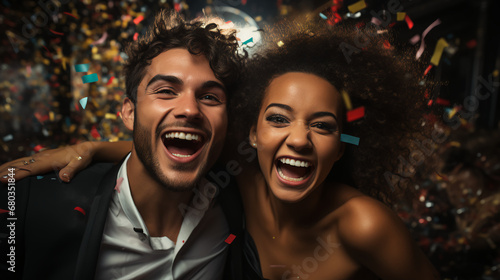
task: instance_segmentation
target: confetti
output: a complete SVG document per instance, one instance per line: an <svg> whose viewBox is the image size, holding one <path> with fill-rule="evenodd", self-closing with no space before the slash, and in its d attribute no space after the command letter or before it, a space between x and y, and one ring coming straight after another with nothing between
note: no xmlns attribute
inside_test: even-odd
<svg viewBox="0 0 500 280"><path fill-rule="evenodd" d="M397 12L397 21L403 21L405 19L406 15L406 13L404 12Z"/></svg>
<svg viewBox="0 0 500 280"><path fill-rule="evenodd" d="M364 117L365 113L365 107L363 106L358 108L357 108L353 110L348 111L347 114L347 121L350 122L357 120Z"/></svg>
<svg viewBox="0 0 500 280"><path fill-rule="evenodd" d="M379 18L375 17L372 17L371 22L372 23L378 26L379 26L383 23L382 22Z"/></svg>
<svg viewBox="0 0 500 280"><path fill-rule="evenodd" d="M387 40L385 40L383 44L384 48L389 49L391 48L391 45L389 41Z"/></svg>
<svg viewBox="0 0 500 280"><path fill-rule="evenodd" d="M431 59L431 64L438 66L443 52L444 48L448 47L449 45L444 38L440 38L437 43L434 53Z"/></svg>
<svg viewBox="0 0 500 280"><path fill-rule="evenodd" d="M352 104L349 96L346 91L342 90L342 93L341 93L346 107L348 110L352 110Z"/></svg>
<svg viewBox="0 0 500 280"><path fill-rule="evenodd" d="M63 12L63 13L72 17L76 19L78 19L78 17L72 14L67 12Z"/></svg>
<svg viewBox="0 0 500 280"><path fill-rule="evenodd" d="M241 3L242 5L246 5L247 4L247 0L242 0Z"/></svg>
<svg viewBox="0 0 500 280"><path fill-rule="evenodd" d="M51 29L48 30L54 34L59 35L64 35L64 33L58 32Z"/></svg>
<svg viewBox="0 0 500 280"><path fill-rule="evenodd" d="M108 86L112 83L115 77L114 76L110 77L110 78L106 84Z"/></svg>
<svg viewBox="0 0 500 280"><path fill-rule="evenodd" d="M135 42L138 38L139 34L136 32L133 37L133 39Z"/></svg>
<svg viewBox="0 0 500 280"><path fill-rule="evenodd" d="M95 125L93 125L91 131L91 136L96 139L100 139L101 137Z"/></svg>
<svg viewBox="0 0 500 280"><path fill-rule="evenodd" d="M231 234L226 238L225 242L228 244L231 244L234 240L236 237L235 235Z"/></svg>
<svg viewBox="0 0 500 280"><path fill-rule="evenodd" d="M405 18L405 20L407 24L409 29L412 29L414 25L413 21L412 21L408 15L406 15Z"/></svg>
<svg viewBox="0 0 500 280"><path fill-rule="evenodd" d="M281 47L285 44L281 41L277 42L278 47Z"/></svg>
<svg viewBox="0 0 500 280"><path fill-rule="evenodd" d="M322 19L326 20L327 18L327 16L322 13L319 13L319 15Z"/></svg>
<svg viewBox="0 0 500 280"><path fill-rule="evenodd" d="M419 59L423 53L423 52L425 48L425 42L424 40L427 34L435 27L441 23L440 19L437 19L437 20L427 27L422 34L421 43L419 50L418 50L416 55L416 59Z"/></svg>
<svg viewBox="0 0 500 280"><path fill-rule="evenodd" d="M79 102L83 109L85 109L88 101L88 97L87 97L80 99L80 100Z"/></svg>
<svg viewBox="0 0 500 280"><path fill-rule="evenodd" d="M353 14L365 8L366 8L366 4L364 0L362 0L348 6L348 11L349 9L350 13L354 13Z"/></svg>
<svg viewBox="0 0 500 280"><path fill-rule="evenodd" d="M115 190L119 193L120 193L120 187L124 179L125 178L121 177L117 179L116 185L114 189Z"/></svg>
<svg viewBox="0 0 500 280"><path fill-rule="evenodd" d="M358 146L359 144L360 138L353 136L345 134L341 134L340 137L340 141L346 143L352 144Z"/></svg>
<svg viewBox="0 0 500 280"><path fill-rule="evenodd" d="M137 25L145 18L143 17L145 16L141 15L137 17L136 17L133 21L135 25Z"/></svg>
<svg viewBox="0 0 500 280"><path fill-rule="evenodd" d="M86 215L86 214L85 210L78 206L73 209L80 212L84 215Z"/></svg>
<svg viewBox="0 0 500 280"><path fill-rule="evenodd" d="M0 209L0 214L11 212L8 210Z"/></svg>
<svg viewBox="0 0 500 280"><path fill-rule="evenodd" d="M82 79L83 83L90 83L97 82L98 80L98 76L95 72L94 74L90 74L88 75L82 76Z"/></svg>
<svg viewBox="0 0 500 280"><path fill-rule="evenodd" d="M74 67L76 72L88 72L90 65L89 63L85 64L76 64Z"/></svg>
<svg viewBox="0 0 500 280"><path fill-rule="evenodd" d="M43 176L37 176L35 177L39 180L43 178Z"/></svg>
<svg viewBox="0 0 500 280"><path fill-rule="evenodd" d="M252 43L253 41L253 37L249 39L242 43L242 45L249 44L247 43Z"/></svg>
<svg viewBox="0 0 500 280"><path fill-rule="evenodd" d="M32 149L36 152L38 152L46 148L41 145L37 145Z"/></svg>
<svg viewBox="0 0 500 280"><path fill-rule="evenodd" d="M433 66L434 65L429 65L426 69L424 73L424 76L426 76L432 68Z"/></svg>
<svg viewBox="0 0 500 280"><path fill-rule="evenodd" d="M6 142L13 140L13 136L14 135L11 134L7 135L3 137L3 141Z"/></svg>
<svg viewBox="0 0 500 280"><path fill-rule="evenodd" d="M103 44L106 40L108 36L108 33L106 32L105 31L101 38L93 42L92 41L92 45L99 45Z"/></svg>

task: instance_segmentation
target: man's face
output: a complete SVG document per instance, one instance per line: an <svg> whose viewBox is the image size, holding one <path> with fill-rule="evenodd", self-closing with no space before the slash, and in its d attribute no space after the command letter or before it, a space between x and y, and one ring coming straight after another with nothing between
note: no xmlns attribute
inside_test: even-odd
<svg viewBox="0 0 500 280"><path fill-rule="evenodd" d="M170 190L179 191L190 190L215 162L219 155L223 145L227 127L226 94L222 82L216 78L210 67L207 59L202 55L193 55L184 49L177 48L166 51L154 58L138 88L137 101L135 107L129 99L125 101L124 108L130 107L134 114L133 123L134 148L140 160L152 177Z"/></svg>

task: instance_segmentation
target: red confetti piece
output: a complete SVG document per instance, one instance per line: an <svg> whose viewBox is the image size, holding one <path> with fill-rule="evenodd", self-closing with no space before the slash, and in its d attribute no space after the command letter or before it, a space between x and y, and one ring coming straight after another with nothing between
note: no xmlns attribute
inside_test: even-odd
<svg viewBox="0 0 500 280"><path fill-rule="evenodd" d="M397 22L393 22L389 24L388 27L391 28L396 25Z"/></svg>
<svg viewBox="0 0 500 280"><path fill-rule="evenodd" d="M6 213L11 211L8 210L0 209L0 214Z"/></svg>
<svg viewBox="0 0 500 280"><path fill-rule="evenodd" d="M145 16L141 15L137 17L133 20L134 24L138 25L144 18L144 17Z"/></svg>
<svg viewBox="0 0 500 280"><path fill-rule="evenodd" d="M406 15L405 18L405 20L407 24L409 29L412 29L414 25L413 21L412 21L408 15Z"/></svg>
<svg viewBox="0 0 500 280"><path fill-rule="evenodd" d="M471 40L466 43L466 47L470 49L471 49L475 47L476 47L477 43L477 40L473 39Z"/></svg>
<svg viewBox="0 0 500 280"><path fill-rule="evenodd" d="M242 0L241 3L242 5L246 5L247 4L247 0Z"/></svg>
<svg viewBox="0 0 500 280"><path fill-rule="evenodd" d="M180 12L181 8L181 7L180 3L175 3L174 5L174 9L178 12Z"/></svg>
<svg viewBox="0 0 500 280"><path fill-rule="evenodd" d="M76 19L78 19L77 16L76 16L72 14L67 12L62 12L65 14L75 18Z"/></svg>
<svg viewBox="0 0 500 280"><path fill-rule="evenodd" d="M125 178L121 177L117 179L117 181L116 185L114 189L119 193L120 193L120 187L124 179Z"/></svg>
<svg viewBox="0 0 500 280"><path fill-rule="evenodd" d="M236 237L235 235L231 234L226 238L225 242L228 244L231 244L234 240Z"/></svg>
<svg viewBox="0 0 500 280"><path fill-rule="evenodd" d="M108 81L106 84L108 86L112 83L115 77L113 75Z"/></svg>
<svg viewBox="0 0 500 280"><path fill-rule="evenodd" d="M360 22L356 24L356 27L359 29L363 27L364 25L365 27L365 23L364 22Z"/></svg>
<svg viewBox="0 0 500 280"><path fill-rule="evenodd" d="M225 22L225 24L229 24L233 22L232 21L229 21Z"/></svg>
<svg viewBox="0 0 500 280"><path fill-rule="evenodd" d="M450 101L445 99L439 98L436 99L436 104L447 106L451 105L450 104Z"/></svg>
<svg viewBox="0 0 500 280"><path fill-rule="evenodd" d="M51 29L48 30L50 31L54 34L59 35L64 35L64 33L58 32Z"/></svg>
<svg viewBox="0 0 500 280"><path fill-rule="evenodd" d="M433 104L433 100L429 100L428 104L426 105L431 106Z"/></svg>
<svg viewBox="0 0 500 280"><path fill-rule="evenodd" d="M387 40L385 40L383 44L384 46L384 48L389 49L391 48L391 45L389 41Z"/></svg>
<svg viewBox="0 0 500 280"><path fill-rule="evenodd" d="M41 145L38 145L36 146L32 149L36 152L40 152L39 151L45 148Z"/></svg>
<svg viewBox="0 0 500 280"><path fill-rule="evenodd" d="M140 35L136 32L133 37L133 39L135 42L138 38L138 35Z"/></svg>
<svg viewBox="0 0 500 280"><path fill-rule="evenodd" d="M365 113L365 107L363 106L349 111L347 113L347 121L350 122L357 120L364 117Z"/></svg>
<svg viewBox="0 0 500 280"><path fill-rule="evenodd" d="M91 130L91 136L96 139L102 138L101 137L98 131L97 130L95 125L94 125Z"/></svg>
<svg viewBox="0 0 500 280"><path fill-rule="evenodd" d="M86 214L85 210L80 207L79 208L78 206L73 209L80 212L84 215L86 215Z"/></svg>
<svg viewBox="0 0 500 280"><path fill-rule="evenodd" d="M433 66L434 65L429 65L426 69L424 73L424 76L426 76L432 68Z"/></svg>

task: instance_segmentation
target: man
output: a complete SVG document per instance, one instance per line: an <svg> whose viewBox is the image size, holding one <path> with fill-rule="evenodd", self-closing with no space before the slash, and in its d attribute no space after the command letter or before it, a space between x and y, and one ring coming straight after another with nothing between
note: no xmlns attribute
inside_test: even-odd
<svg viewBox="0 0 500 280"><path fill-rule="evenodd" d="M2 197L16 196L11 200L2 199L1 209L9 209L12 216L2 215L1 234L13 236L13 244L1 238L2 256L2 273L10 279L15 277L29 279L164 279L221 279L228 247L225 241L230 232L220 205L213 199L217 189L203 177L216 161L223 145L227 127L226 105L231 91L237 82L243 57L238 54L234 35L222 35L212 23L203 28L202 22L186 23L176 13L160 12L144 37L127 47L128 60L125 66L127 97L123 102L122 115L125 126L133 131L133 148L128 157L118 166L99 164L88 168L73 179L70 184L62 184L53 176L46 176L39 180L31 177L0 188Z"/></svg>

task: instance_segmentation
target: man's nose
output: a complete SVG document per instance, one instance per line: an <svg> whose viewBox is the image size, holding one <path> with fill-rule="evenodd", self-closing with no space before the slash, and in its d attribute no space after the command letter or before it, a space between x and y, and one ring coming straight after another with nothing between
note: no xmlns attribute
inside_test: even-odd
<svg viewBox="0 0 500 280"><path fill-rule="evenodd" d="M175 111L174 109L174 114L176 118L184 118L188 120L194 120L201 119L201 116L200 105L197 98L192 94L186 94L178 98L179 103L177 105Z"/></svg>

